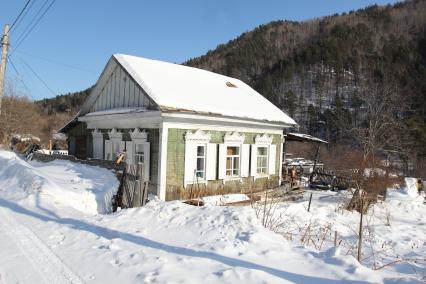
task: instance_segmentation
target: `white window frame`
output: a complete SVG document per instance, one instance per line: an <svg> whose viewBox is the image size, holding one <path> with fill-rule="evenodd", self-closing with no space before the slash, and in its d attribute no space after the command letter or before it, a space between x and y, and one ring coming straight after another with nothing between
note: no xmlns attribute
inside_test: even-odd
<svg viewBox="0 0 426 284"><path fill-rule="evenodd" d="M116 157L117 159L119 153L121 152L120 147L120 142L122 141L111 141L112 149L111 154L112 152L112 160L116 160Z"/></svg>
<svg viewBox="0 0 426 284"><path fill-rule="evenodd" d="M226 179L230 179L241 178L241 146L236 144L234 145L230 144L226 144L226 150L225 173L225 177ZM238 154L236 155L228 155L228 148L234 148L238 149ZM238 158L238 164L237 162L238 170L238 174L236 175L234 174L235 166L234 159L237 158ZM231 158L231 169L229 169L227 168L227 164L228 158ZM231 171L231 175L228 175L228 171Z"/></svg>
<svg viewBox="0 0 426 284"><path fill-rule="evenodd" d="M137 164L138 159L141 155L137 153L138 147L141 147L143 151L143 155L144 177L145 182L150 180L150 170L151 166L150 153L150 142L148 142L148 133L144 130L140 130L139 128L135 128L134 130L129 132L131 139L131 143L128 144L133 148L131 152L132 156L131 160L133 164Z"/></svg>
<svg viewBox="0 0 426 284"><path fill-rule="evenodd" d="M196 179L198 179L200 181L206 181L206 170L207 148L207 144L203 144L205 143L201 144L197 144L196 147L196 173L195 171ZM203 159L203 170L199 170L198 167L198 159ZM198 147L202 147L204 148L202 157L198 155ZM198 173L202 173L203 174L202 176L198 176Z"/></svg>
<svg viewBox="0 0 426 284"><path fill-rule="evenodd" d="M115 160L117 156L117 153L122 151L125 147L125 143L122 139L122 138L123 133L116 130L118 129L113 128L112 130L108 132L108 136L109 138L108 140L111 144L110 143L111 147L107 152L107 148L105 147L104 155L106 160ZM111 153L111 157L109 157L108 153Z"/></svg>
<svg viewBox="0 0 426 284"><path fill-rule="evenodd" d="M194 184L199 183L205 184L207 185L209 181L213 180L217 180L216 175L217 146L218 145L214 143L210 143L211 135L208 131L199 129L195 131L188 130L185 134L185 151L184 180L184 187ZM198 146L204 146L204 178L198 177L197 179L197 162L198 156L197 154Z"/></svg>
<svg viewBox="0 0 426 284"><path fill-rule="evenodd" d="M235 132L227 132L224 136L224 140L223 147L225 147L224 152L225 158L221 162L226 164L224 164L223 183L230 181L242 181L243 175L243 171L247 173L249 166L247 163L246 169L242 169L244 165L242 163L243 159L243 155L245 136L243 133ZM232 175L228 175L227 164L228 155L227 152L228 147L237 147L239 152L238 153L238 175L234 175L232 170ZM221 155L219 152L219 159L222 159ZM219 166L219 170L221 170L220 165ZM221 177L219 174L219 180ZM245 176L247 174L244 174L244 178ZM249 156L249 151L248 154Z"/></svg>
<svg viewBox="0 0 426 284"><path fill-rule="evenodd" d="M260 134L255 137L255 142L252 146L251 168L251 176L253 176L255 180L259 178L268 178L271 176L270 171L271 171L270 167L271 162L271 147L275 147L276 146L272 144L273 140L273 136L265 133L265 134L260 135ZM257 165L259 157L258 156L258 148L260 148L261 147L266 147L267 151L267 153L265 173L261 172L259 172ZM253 167L255 167L255 170L253 170Z"/></svg>
<svg viewBox="0 0 426 284"><path fill-rule="evenodd" d="M256 145L257 156L256 165L257 163L256 171L256 175L259 176L269 176L268 172L269 170L269 145L265 145L267 144L263 145ZM265 166L261 167L259 167L259 160L260 158L265 159ZM259 155L259 148L265 148L266 150L266 155ZM264 171L259 171L259 169L264 169Z"/></svg>
<svg viewBox="0 0 426 284"><path fill-rule="evenodd" d="M134 164L144 164L146 163L145 156L146 158L146 153L144 151L144 144L142 143L136 143L136 142L133 144L134 148ZM139 154L138 150L138 146L142 148L143 151L141 153L143 154ZM143 158L143 162L141 163L139 162L139 158L141 157Z"/></svg>

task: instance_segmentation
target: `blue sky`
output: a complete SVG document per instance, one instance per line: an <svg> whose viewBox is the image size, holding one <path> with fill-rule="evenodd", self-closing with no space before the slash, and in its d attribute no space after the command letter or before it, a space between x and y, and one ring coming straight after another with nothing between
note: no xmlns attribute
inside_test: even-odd
<svg viewBox="0 0 426 284"><path fill-rule="evenodd" d="M14 46L37 12L47 0L31 0L32 6L22 21L12 30L10 38L11 48L11 60L18 72L9 63L7 67L7 79L16 86L19 93L26 94L33 99L39 99L65 93L84 89L95 83L108 59L114 53L122 53L179 63L205 53L219 44L224 43L257 26L275 20L295 20L300 21L352 10L375 4L389 4L397 1L369 0L336 0L310 1L306 0L290 1L279 0L263 1L241 0L203 0L159 1L129 0L117 1L107 0L102 1L86 0L57 0L39 23L14 52ZM0 14L0 25L11 24L28 0L4 0L1 5ZM34 71L45 83L44 85L30 69Z"/></svg>

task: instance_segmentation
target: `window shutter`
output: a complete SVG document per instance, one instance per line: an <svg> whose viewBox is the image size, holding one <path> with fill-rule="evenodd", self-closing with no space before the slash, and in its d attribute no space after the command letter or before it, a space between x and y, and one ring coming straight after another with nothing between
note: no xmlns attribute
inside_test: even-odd
<svg viewBox="0 0 426 284"><path fill-rule="evenodd" d="M184 185L191 184L194 182L195 176L194 170L196 169L196 153L197 149L195 143L191 141L187 141L185 145L185 159L184 157L185 163L185 164Z"/></svg>
<svg viewBox="0 0 426 284"><path fill-rule="evenodd" d="M256 176L257 174L257 146L255 145L251 145L251 176Z"/></svg>
<svg viewBox="0 0 426 284"><path fill-rule="evenodd" d="M125 142L126 146L126 163L129 165L135 164L134 157L134 142L130 141L127 141Z"/></svg>
<svg viewBox="0 0 426 284"><path fill-rule="evenodd" d="M93 158L98 159L102 159L103 149L103 138L101 137L95 137L97 138L93 138Z"/></svg>
<svg viewBox="0 0 426 284"><path fill-rule="evenodd" d="M219 144L219 168L218 179L224 179L226 175L226 148L227 148L225 144Z"/></svg>
<svg viewBox="0 0 426 284"><path fill-rule="evenodd" d="M243 177L247 177L249 176L250 158L250 145L248 144L242 144L241 163L241 176Z"/></svg>
<svg viewBox="0 0 426 284"><path fill-rule="evenodd" d="M111 140L105 140L105 154L104 159L107 160L112 160L112 144Z"/></svg>
<svg viewBox="0 0 426 284"><path fill-rule="evenodd" d="M275 174L276 160L276 145L272 144L271 144L269 148L269 158L268 171L269 175L273 175Z"/></svg>
<svg viewBox="0 0 426 284"><path fill-rule="evenodd" d="M150 143L148 142L146 143L144 143L144 179L145 181L149 181L150 175Z"/></svg>
<svg viewBox="0 0 426 284"><path fill-rule="evenodd" d="M208 144L207 145L206 166L206 179L209 180L216 180L216 171L217 151L217 144L210 143Z"/></svg>

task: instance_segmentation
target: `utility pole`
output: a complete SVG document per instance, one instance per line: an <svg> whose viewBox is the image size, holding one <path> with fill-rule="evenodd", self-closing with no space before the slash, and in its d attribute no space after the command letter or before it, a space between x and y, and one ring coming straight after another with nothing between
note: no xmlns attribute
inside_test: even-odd
<svg viewBox="0 0 426 284"><path fill-rule="evenodd" d="M6 67L7 61L7 55L9 44L9 26L7 23L4 27L4 30L3 35L1 39L2 51L2 55L0 65L0 116L1 114L2 104L2 100L4 92L4 80Z"/></svg>

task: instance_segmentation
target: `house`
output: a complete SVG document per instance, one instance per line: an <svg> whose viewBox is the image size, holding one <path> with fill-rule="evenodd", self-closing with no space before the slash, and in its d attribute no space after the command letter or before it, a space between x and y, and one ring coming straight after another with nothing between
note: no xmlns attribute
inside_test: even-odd
<svg viewBox="0 0 426 284"><path fill-rule="evenodd" d="M213 192L220 190L239 191L249 188L259 188L266 185L278 186L280 182L283 145L283 129L295 126L295 121L250 87L240 80L200 69L127 55L116 54L111 57L92 91L74 120L60 130L68 135L69 153L78 157L113 160L119 151L126 150L128 164L142 163L144 170L144 179L149 183L149 191L156 194L163 200L177 199L195 184L203 186Z"/></svg>

